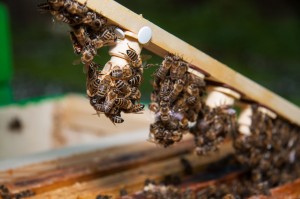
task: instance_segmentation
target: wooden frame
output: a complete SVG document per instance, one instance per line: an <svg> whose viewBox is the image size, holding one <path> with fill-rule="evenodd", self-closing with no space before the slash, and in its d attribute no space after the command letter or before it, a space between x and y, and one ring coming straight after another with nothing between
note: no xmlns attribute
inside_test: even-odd
<svg viewBox="0 0 300 199"><path fill-rule="evenodd" d="M169 52L183 56L183 59L189 62L195 70L198 70L205 73L208 79L219 82L233 89L241 94L243 99L253 101L266 107L293 123L300 125L300 109L298 107L244 76L231 69L227 66L223 64L169 33L147 20L116 2L112 0L76 0L82 4L86 3L89 8L106 17L112 22L125 29L137 34L140 28L144 26L148 26L152 29L153 35L150 43L143 47L160 56L164 56Z"/></svg>

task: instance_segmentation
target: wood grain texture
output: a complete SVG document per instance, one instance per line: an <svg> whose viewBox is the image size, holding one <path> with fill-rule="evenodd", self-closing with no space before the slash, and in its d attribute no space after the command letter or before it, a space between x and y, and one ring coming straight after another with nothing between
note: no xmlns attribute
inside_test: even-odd
<svg viewBox="0 0 300 199"><path fill-rule="evenodd" d="M119 192L121 188L125 187L127 191L131 192L135 192L142 189L144 185L145 180L148 179L159 181L163 180L165 176L175 174L181 177L184 173L184 169L179 156L162 160L158 162L150 162L146 164L124 171L112 174L108 176L101 177L94 180L84 182L75 184L71 186L65 187L41 194L39 194L31 198L38 199L46 198L57 199L61 198L76 199L80 198L85 199L95 199L98 194L105 195L110 195L114 198L119 196ZM191 166L195 172L202 170L208 166L212 163L224 158L233 153L233 149L230 142L225 142L221 147L220 151L211 154L207 156L199 157L193 153L189 153L182 155L191 165Z"/></svg>
<svg viewBox="0 0 300 199"><path fill-rule="evenodd" d="M223 64L169 33L147 20L116 2L112 0L88 0L86 5L91 9L108 18L112 22L124 29L138 34L139 29L144 26L149 26L153 32L153 36L149 44L143 47L149 50L160 56L164 56L169 52L184 56L182 58L192 64L195 68L205 72L210 76L209 78L222 83L231 87L242 94L242 98L252 100L272 110L281 116L293 123L300 125L300 108L289 102L283 98L277 95L244 76L231 69L227 66ZM81 3L85 3L86 0L76 0Z"/></svg>
<svg viewBox="0 0 300 199"><path fill-rule="evenodd" d="M144 164L152 163L166 159L183 155L192 151L194 147L193 140L190 139L176 145L176 147L171 147L166 149L156 146L151 143L137 143L133 145L128 145L94 151L46 162L35 164L4 172L0 172L0 178L5 180L3 184L8 188L11 193L18 193L25 190L31 190L39 194L45 192L84 181L91 180L109 175L117 174L119 172L137 167Z"/></svg>

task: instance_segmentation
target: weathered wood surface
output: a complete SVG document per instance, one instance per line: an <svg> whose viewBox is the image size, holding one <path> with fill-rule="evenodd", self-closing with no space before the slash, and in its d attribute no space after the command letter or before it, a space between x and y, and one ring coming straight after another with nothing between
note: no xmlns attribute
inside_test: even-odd
<svg viewBox="0 0 300 199"><path fill-rule="evenodd" d="M288 120L299 125L300 125L300 108L289 102L283 98L277 95L244 76L238 73L227 66L216 60L190 45L169 33L147 20L141 15L136 14L113 0L101 0L103 1L95 0L76 0L81 3L86 3L89 8L106 17L114 23L123 28L137 34L140 29L144 26L149 26L152 30L153 36L149 44L143 47L149 50L160 56L164 56L169 52L182 55L185 60L192 64L195 69L206 72L210 79L226 84L242 94L242 98L252 100L267 107Z"/></svg>
<svg viewBox="0 0 300 199"><path fill-rule="evenodd" d="M9 189L11 193L17 193L29 189L35 192L40 193L79 182L93 179L112 174L152 162L156 162L165 159L182 155L191 152L194 146L192 140L188 140L174 146L166 149L156 146L151 143L139 143L132 145L127 145L76 155L69 157L23 167L2 172L0 172L0 184L4 184Z"/></svg>
<svg viewBox="0 0 300 199"><path fill-rule="evenodd" d="M126 188L127 191L130 192L136 191L142 188L146 179L150 179L158 181L163 180L165 176L175 174L179 176L183 175L185 169L181 161L180 156L176 156L156 162L149 162L145 164L120 172L111 175L98 178L90 181L79 183L73 184L75 185L65 187L31 197L35 199L48 198L54 199L59 198L77 199L78 198L93 199L99 194L106 194L115 197L119 197L119 192L121 188ZM181 157L185 158L190 164L194 171L198 171L203 169L208 166L212 163L224 158L233 153L233 150L230 142L226 142L222 146L220 151L211 154L207 156L201 157L196 156L193 152L184 154Z"/></svg>

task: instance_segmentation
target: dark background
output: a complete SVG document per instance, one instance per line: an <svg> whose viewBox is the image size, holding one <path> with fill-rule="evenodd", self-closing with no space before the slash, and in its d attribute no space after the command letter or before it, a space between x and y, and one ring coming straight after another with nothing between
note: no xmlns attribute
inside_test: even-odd
<svg viewBox="0 0 300 199"><path fill-rule="evenodd" d="M120 3L166 30L241 73L300 106L300 79L300 1L285 0L280 1L270 0L261 1L257 0L233 0L229 1L223 0L190 0L186 1L174 0L153 0L149 1L137 0L119 0ZM30 0L23 1L15 0L7 0L3 2L9 7L10 16L14 74L12 84L14 101L20 101L34 98L54 96L72 92L85 93L85 76L82 71L82 65L73 64L80 58L74 55L68 33L67 25L54 21L50 14L41 14L37 12L36 5L44 1ZM152 71L147 71L143 87L144 100L148 99L151 88L146 89ZM96 59L102 64L107 61L107 49L103 49ZM158 62L161 60L155 57L149 62Z"/></svg>

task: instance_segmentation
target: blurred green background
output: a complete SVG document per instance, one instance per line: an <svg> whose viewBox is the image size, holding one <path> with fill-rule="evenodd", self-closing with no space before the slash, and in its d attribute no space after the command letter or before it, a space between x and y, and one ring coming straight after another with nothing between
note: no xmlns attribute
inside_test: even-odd
<svg viewBox="0 0 300 199"><path fill-rule="evenodd" d="M176 0L153 0L149 1L137 0L119 0L120 3L171 33L255 81L293 102L300 106L300 20L300 2L288 0L277 1L269 0L262 1L256 0L188 0L184 1ZM9 9L11 38L13 73L11 84L13 100L17 102L29 99L61 95L70 92L85 93L85 76L82 71L82 65L73 64L80 58L74 55L68 33L67 25L54 21L50 14L39 14L36 8L37 4L43 2L42 0L28 0L24 1L10 0L5 0L4 3ZM143 101L148 100L151 89L148 85L153 71L147 70L143 86ZM103 64L108 60L107 49L102 49L96 60ZM157 63L161 60L155 56L149 62Z"/></svg>

